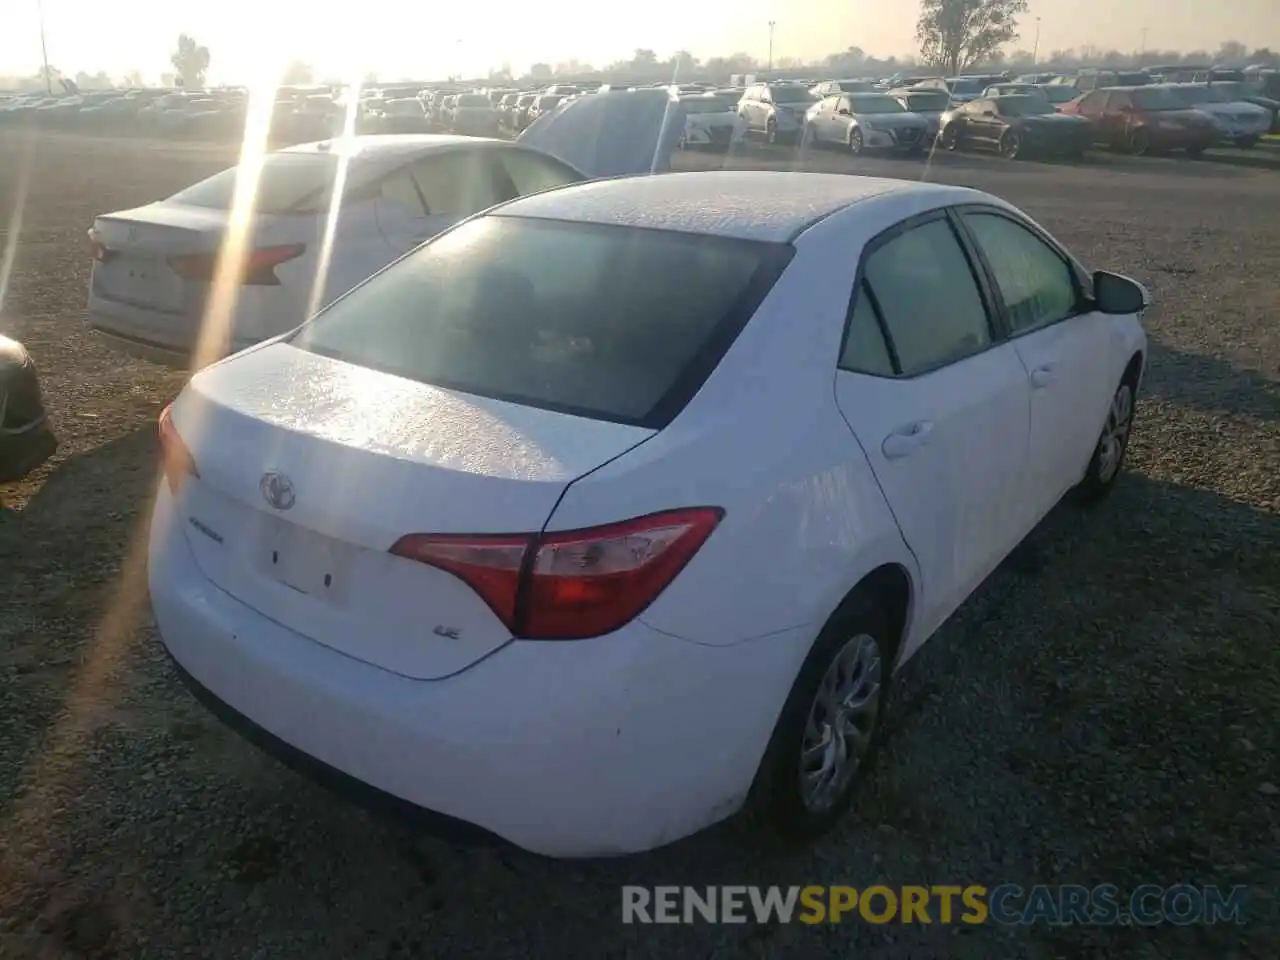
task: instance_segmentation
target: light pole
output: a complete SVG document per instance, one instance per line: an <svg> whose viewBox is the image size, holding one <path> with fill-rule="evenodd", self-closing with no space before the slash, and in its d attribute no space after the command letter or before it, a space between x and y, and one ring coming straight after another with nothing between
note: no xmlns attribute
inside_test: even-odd
<svg viewBox="0 0 1280 960"><path fill-rule="evenodd" d="M1041 19L1038 15L1035 19L1035 24L1036 28L1035 33L1035 37L1033 47L1033 66L1038 64L1038 46L1040 37Z"/></svg>
<svg viewBox="0 0 1280 960"><path fill-rule="evenodd" d="M1141 31L1140 51L1139 52L1140 57L1145 55L1148 28L1144 27Z"/></svg>
<svg viewBox="0 0 1280 960"><path fill-rule="evenodd" d="M43 72L46 83L47 94L52 96L52 81L48 63L42 3L41 0L37 0L37 7L42 53Z"/></svg>
<svg viewBox="0 0 1280 960"><path fill-rule="evenodd" d="M768 53L768 60L767 73L772 74L773 54L774 31L777 21L770 20L768 23L769 32Z"/></svg>

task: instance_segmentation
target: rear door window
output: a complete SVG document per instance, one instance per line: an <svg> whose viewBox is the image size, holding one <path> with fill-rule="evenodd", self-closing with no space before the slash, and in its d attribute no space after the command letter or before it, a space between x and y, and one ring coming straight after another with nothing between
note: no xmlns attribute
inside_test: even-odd
<svg viewBox="0 0 1280 960"><path fill-rule="evenodd" d="M664 427L705 381L791 257L790 246L644 229L489 215L466 223L434 240L335 302L292 337L294 345L345 361L459 391L650 428Z"/></svg>
<svg viewBox="0 0 1280 960"><path fill-rule="evenodd" d="M973 269L949 222L942 217L909 228L875 248L865 261L864 278L893 343L902 373L909 375L924 372L981 351L992 341L988 314Z"/></svg>

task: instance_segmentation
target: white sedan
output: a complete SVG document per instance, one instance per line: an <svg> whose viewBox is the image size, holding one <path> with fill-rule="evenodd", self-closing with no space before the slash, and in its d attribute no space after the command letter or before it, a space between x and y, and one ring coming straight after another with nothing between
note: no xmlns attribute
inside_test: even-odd
<svg viewBox="0 0 1280 960"><path fill-rule="evenodd" d="M92 267L88 304L88 326L116 350L174 365L198 364L293 329L311 313L432 236L468 216L511 198L591 178L664 171L683 128L683 110L667 90L606 93L593 103L549 113L514 142L471 137L418 135L364 136L311 143L266 155L245 211L236 211L238 168L229 169L153 204L97 217L88 235ZM220 256L235 257L240 258L220 273Z"/></svg>
<svg viewBox="0 0 1280 960"><path fill-rule="evenodd" d="M518 199L457 226L353 290L298 330L199 371L160 420L165 472L151 526L149 583L158 628L184 679L226 719L284 757L392 800L468 822L542 855L583 856L643 851L697 831L753 803L789 837L812 839L836 823L869 761L894 673L1068 491L1096 499L1117 482L1147 355L1144 288L1117 274L1087 271L1036 223L1003 201L971 189L897 180L800 173L721 171L598 181Z"/></svg>

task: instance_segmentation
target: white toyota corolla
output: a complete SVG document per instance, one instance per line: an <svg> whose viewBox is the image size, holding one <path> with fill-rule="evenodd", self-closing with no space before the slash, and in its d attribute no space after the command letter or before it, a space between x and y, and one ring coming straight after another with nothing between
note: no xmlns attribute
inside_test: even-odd
<svg viewBox="0 0 1280 960"><path fill-rule="evenodd" d="M297 330L199 371L160 420L165 469L150 535L150 591L160 631L185 680L224 716L281 755L393 799L471 823L539 854L603 855L652 849L757 804L786 835L811 839L837 821L871 755L892 675L1068 490L1097 498L1117 482L1145 360L1145 289L1120 275L1088 272L1036 223L1000 199L965 188L839 175L718 171L599 181L514 200L458 225L364 282Z"/></svg>

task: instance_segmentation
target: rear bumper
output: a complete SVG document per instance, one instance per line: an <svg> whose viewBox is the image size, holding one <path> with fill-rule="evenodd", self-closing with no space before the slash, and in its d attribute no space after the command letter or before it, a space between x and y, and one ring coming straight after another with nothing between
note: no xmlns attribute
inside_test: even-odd
<svg viewBox="0 0 1280 960"><path fill-rule="evenodd" d="M190 337L165 331L165 320L172 326L180 319L175 316L156 313L91 297L88 315L88 326L96 338L113 351L173 368L186 369L190 367L196 342ZM222 354L227 355L254 345L255 340L234 340Z"/></svg>
<svg viewBox="0 0 1280 960"><path fill-rule="evenodd" d="M205 702L267 749L331 785L363 793L366 799L466 831L459 820L533 852L558 857L610 856L647 850L681 838L732 814L744 803L792 678L798 645L812 640L805 628L726 648L696 644L654 631L638 621L607 637L581 642L511 643L453 676L434 681L413 680L333 651L266 618L208 582L197 569L166 488L161 489L151 527L149 581L153 610L164 644Z"/></svg>

